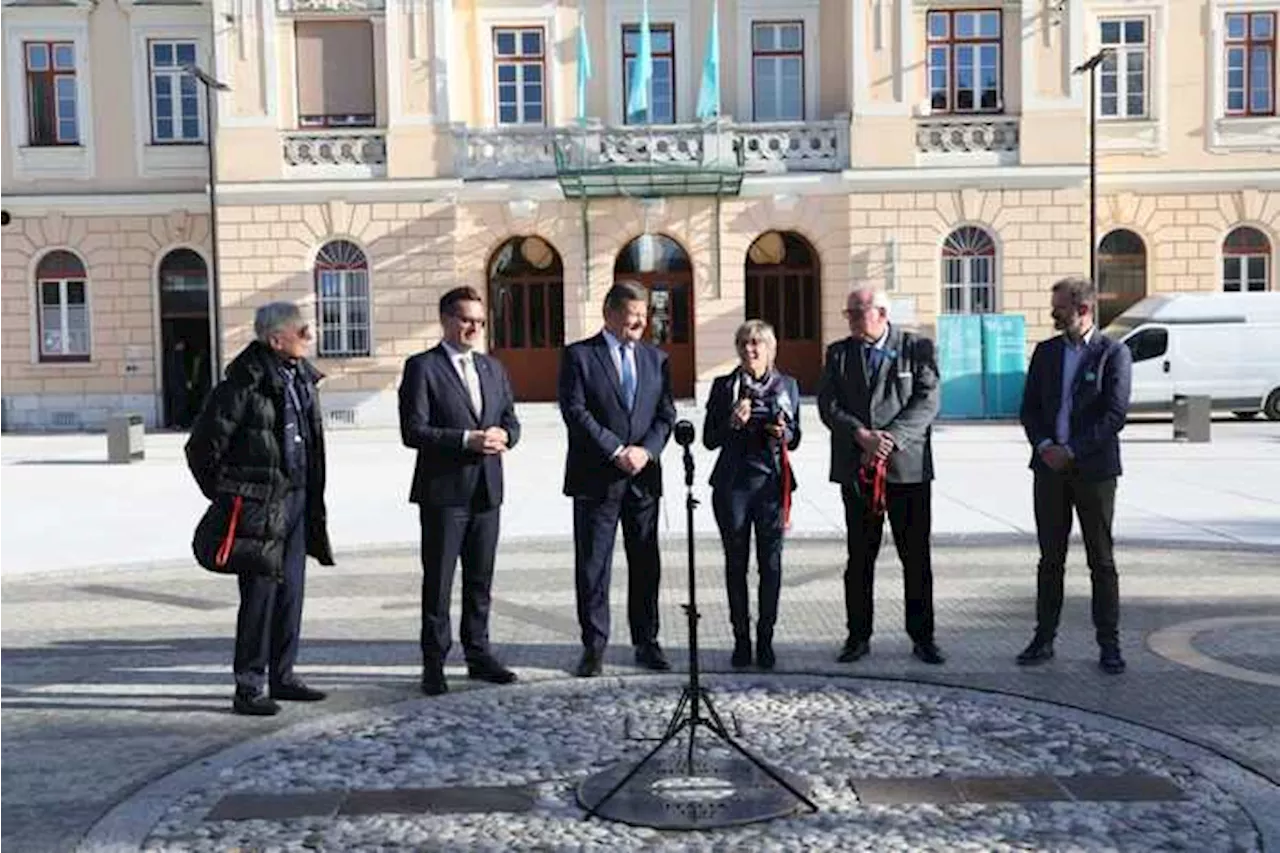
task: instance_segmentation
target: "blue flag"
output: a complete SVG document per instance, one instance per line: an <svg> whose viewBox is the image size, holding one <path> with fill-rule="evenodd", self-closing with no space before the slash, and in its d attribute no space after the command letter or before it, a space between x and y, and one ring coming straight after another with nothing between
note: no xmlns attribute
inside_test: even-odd
<svg viewBox="0 0 1280 853"><path fill-rule="evenodd" d="M592 76L591 60L585 18L585 0L580 0L579 5L578 35L577 44L578 55L577 60L577 117L580 123L585 124L587 116L587 84Z"/></svg>
<svg viewBox="0 0 1280 853"><path fill-rule="evenodd" d="M627 115L630 122L649 121L650 94L653 72L652 46L648 0L644 0L639 35L639 47L632 71L627 101Z"/></svg>
<svg viewBox="0 0 1280 853"><path fill-rule="evenodd" d="M705 120L720 116L720 53L718 0L714 1L712 19L708 34L696 112L697 118Z"/></svg>

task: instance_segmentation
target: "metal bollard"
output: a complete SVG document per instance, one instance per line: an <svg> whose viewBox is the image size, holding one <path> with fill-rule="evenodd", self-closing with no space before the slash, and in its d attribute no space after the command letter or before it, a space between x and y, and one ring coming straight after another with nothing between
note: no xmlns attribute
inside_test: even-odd
<svg viewBox="0 0 1280 853"><path fill-rule="evenodd" d="M1210 443L1212 418L1211 397L1201 395L1175 395L1173 402L1173 437L1175 441L1186 441L1196 443Z"/></svg>
<svg viewBox="0 0 1280 853"><path fill-rule="evenodd" d="M145 434L145 422L142 414L127 414L109 417L107 424L107 447L108 463L125 464L145 458L144 440Z"/></svg>

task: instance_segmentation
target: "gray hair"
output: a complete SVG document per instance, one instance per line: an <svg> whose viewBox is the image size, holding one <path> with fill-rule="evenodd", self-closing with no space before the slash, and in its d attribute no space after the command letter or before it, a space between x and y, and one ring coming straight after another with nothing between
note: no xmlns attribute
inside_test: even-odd
<svg viewBox="0 0 1280 853"><path fill-rule="evenodd" d="M749 319L741 324L736 330L734 340L735 348L740 358L744 355L746 344L753 339L761 341L765 346L768 353L768 361L771 365L776 357L777 347L777 339L773 327L768 323L759 319Z"/></svg>
<svg viewBox="0 0 1280 853"><path fill-rule="evenodd" d="M625 308L626 303L636 301L642 302L647 305L649 301L649 295L647 290L637 282L629 280L621 280L612 285L605 297L604 308L609 311L618 311Z"/></svg>
<svg viewBox="0 0 1280 853"><path fill-rule="evenodd" d="M863 284L853 285L846 298L856 294L860 295L866 293L872 294L872 303L873 307L880 308L888 312L891 306L891 302L887 292L884 289L871 284Z"/></svg>
<svg viewBox="0 0 1280 853"><path fill-rule="evenodd" d="M282 301L264 304L255 311L254 328L255 336L258 341L265 344L270 342L270 337L288 326L301 324L302 318L301 311L295 303Z"/></svg>
<svg viewBox="0 0 1280 853"><path fill-rule="evenodd" d="M1072 307L1087 306L1092 310L1096 309L1097 299L1097 293L1094 283L1088 278L1074 276L1061 279L1052 286L1052 293L1065 293L1070 297Z"/></svg>

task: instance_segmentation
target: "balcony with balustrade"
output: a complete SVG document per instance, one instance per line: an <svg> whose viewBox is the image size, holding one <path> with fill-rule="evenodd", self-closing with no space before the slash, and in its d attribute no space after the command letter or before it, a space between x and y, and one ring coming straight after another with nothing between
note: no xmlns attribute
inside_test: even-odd
<svg viewBox="0 0 1280 853"><path fill-rule="evenodd" d="M1009 166L1019 164L1020 117L1000 114L965 115L954 114L918 118L916 122L915 145L917 166Z"/></svg>
<svg viewBox="0 0 1280 853"><path fill-rule="evenodd" d="M346 129L313 128L282 133L282 152L285 178L318 180L376 178L386 176L387 148L385 130L372 128Z"/></svg>
<svg viewBox="0 0 1280 853"><path fill-rule="evenodd" d="M455 126L456 174L465 180L554 178L567 163L579 168L662 168L733 167L748 175L779 174L793 172L839 172L849 167L849 116L843 115L824 121L761 123L741 123L730 119L699 124L607 126L595 122L579 127L506 126L482 128Z"/></svg>

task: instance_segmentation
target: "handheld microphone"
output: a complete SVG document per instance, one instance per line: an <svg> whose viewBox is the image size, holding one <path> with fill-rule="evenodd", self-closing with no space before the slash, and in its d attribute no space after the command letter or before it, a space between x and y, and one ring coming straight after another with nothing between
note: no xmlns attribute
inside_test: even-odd
<svg viewBox="0 0 1280 853"><path fill-rule="evenodd" d="M693 425L690 421L682 419L674 424L674 437L676 441L680 446L687 447L693 443L695 436L695 429Z"/></svg>

